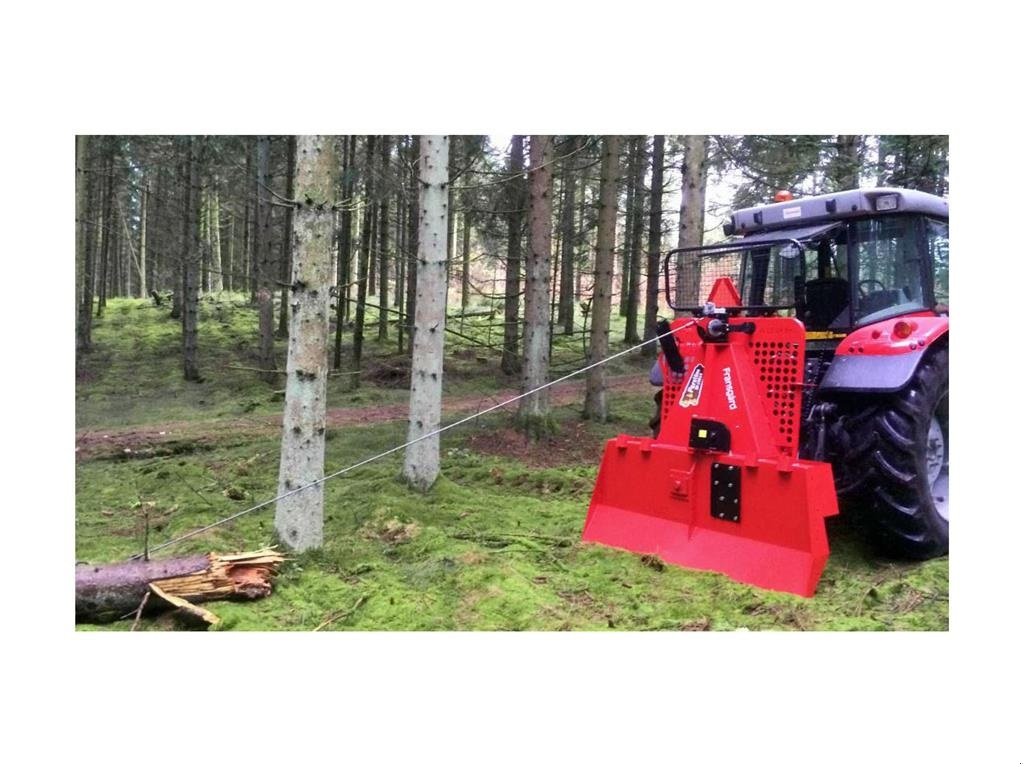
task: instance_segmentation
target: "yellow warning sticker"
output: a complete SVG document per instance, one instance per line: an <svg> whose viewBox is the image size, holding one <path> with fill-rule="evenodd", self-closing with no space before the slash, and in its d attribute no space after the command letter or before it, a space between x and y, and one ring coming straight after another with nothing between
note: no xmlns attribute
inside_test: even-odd
<svg viewBox="0 0 1024 767"><path fill-rule="evenodd" d="M706 429L699 429L698 432L698 438L703 439L707 438L708 432Z"/></svg>
<svg viewBox="0 0 1024 767"><path fill-rule="evenodd" d="M824 331L808 331L806 334L806 340L822 340L841 339L846 337L846 333L840 333L826 330Z"/></svg>

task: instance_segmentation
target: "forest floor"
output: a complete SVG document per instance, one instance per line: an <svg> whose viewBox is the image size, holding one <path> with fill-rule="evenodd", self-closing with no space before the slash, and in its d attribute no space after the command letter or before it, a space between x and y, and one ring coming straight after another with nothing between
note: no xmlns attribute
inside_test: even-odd
<svg viewBox="0 0 1024 767"><path fill-rule="evenodd" d="M650 358L622 358L611 365L613 420L602 425L580 419L581 383L561 385L553 397L557 433L541 445L527 443L502 410L442 436L442 476L429 494L412 493L400 480L401 455L391 456L325 485L325 547L289 558L270 597L254 602L217 602L208 607L222 618L221 630L948 630L948 558L921 563L889 561L869 550L852 521L843 517L828 520L832 554L813 600L758 590L715 574L691 571L579 540L604 441L619 432L645 434L652 406L647 374ZM262 383L253 372L256 316L242 295L204 299L200 327L200 384L185 384L180 375L180 326L164 308L142 300L112 300L94 328L95 349L78 367L76 391L76 559L94 563L114 561L141 551L146 517L152 546L272 497L277 483L281 386ZM367 345L363 385L351 390L344 374L329 381L328 471L345 466L404 441L408 375L391 342ZM450 336L445 371L445 415L468 414L514 393L516 382L499 373L495 350ZM274 542L271 506L177 545L162 555L255 549ZM558 375L581 365L580 337L556 337L551 360ZM451 321L463 333L495 344L493 320L477 317ZM143 619L142 631L176 628L172 616ZM79 625L82 630L129 630L131 619L101 626Z"/></svg>

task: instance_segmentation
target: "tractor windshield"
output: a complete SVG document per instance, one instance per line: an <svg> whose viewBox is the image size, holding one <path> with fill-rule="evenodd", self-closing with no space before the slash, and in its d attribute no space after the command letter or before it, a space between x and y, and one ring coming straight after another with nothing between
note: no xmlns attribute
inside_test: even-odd
<svg viewBox="0 0 1024 767"><path fill-rule="evenodd" d="M921 249L917 235L918 218L911 216L890 216L858 220L850 225L850 235L854 245L856 286L854 324L866 324L926 307L924 284L927 254Z"/></svg>

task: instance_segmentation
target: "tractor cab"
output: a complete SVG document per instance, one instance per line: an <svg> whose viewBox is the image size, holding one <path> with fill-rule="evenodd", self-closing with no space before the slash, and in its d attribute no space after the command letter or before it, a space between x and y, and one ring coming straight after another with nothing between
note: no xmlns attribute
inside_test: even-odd
<svg viewBox="0 0 1024 767"><path fill-rule="evenodd" d="M710 289L719 277L729 277L739 289L739 303L747 316L792 316L802 321L810 339L837 339L861 327L896 317L924 312L934 314L948 312L948 201L914 190L882 189L856 190L795 200L786 194L775 204L735 211L724 227L727 234L739 236L725 243L679 251L675 265L666 260L666 277L671 306L680 312L698 311ZM675 281L668 276L674 266Z"/></svg>

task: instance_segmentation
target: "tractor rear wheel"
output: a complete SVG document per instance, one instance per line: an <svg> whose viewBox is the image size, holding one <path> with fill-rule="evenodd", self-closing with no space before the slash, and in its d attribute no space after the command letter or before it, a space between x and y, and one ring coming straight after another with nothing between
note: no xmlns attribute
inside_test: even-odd
<svg viewBox="0 0 1024 767"><path fill-rule="evenodd" d="M948 395L948 348L938 348L927 354L906 387L896 394L879 397L860 397L841 403L831 458L839 497L844 507L862 517L876 542L889 553L908 558L925 559L948 553L949 527L948 489L949 446Z"/></svg>

